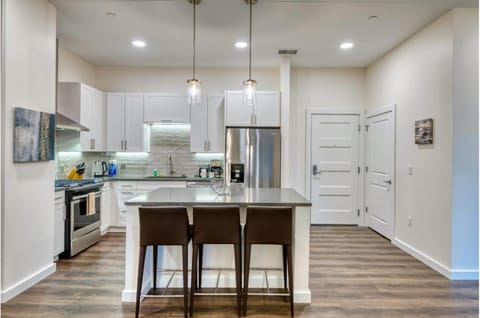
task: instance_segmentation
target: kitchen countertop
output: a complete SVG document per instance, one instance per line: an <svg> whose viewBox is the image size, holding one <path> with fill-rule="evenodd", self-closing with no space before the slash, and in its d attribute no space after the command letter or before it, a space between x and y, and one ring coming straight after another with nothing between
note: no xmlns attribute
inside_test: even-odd
<svg viewBox="0 0 480 318"><path fill-rule="evenodd" d="M286 188L229 188L229 195L217 195L213 189L209 188L162 188L153 190L145 194L140 195L126 202L126 206L170 206L174 205L189 206L206 204L211 205L233 205L246 206L250 205L269 206L299 206L310 207L311 203L298 193L292 189Z"/></svg>
<svg viewBox="0 0 480 318"><path fill-rule="evenodd" d="M223 181L225 178L211 178L189 177L170 177L166 176L158 177L154 177L148 176L144 177L132 176L118 176L116 177L96 177L95 179L102 182L115 181L153 181L160 182L164 181L195 182L206 182L204 183L215 181ZM67 189L64 187L55 187L55 192L63 191Z"/></svg>

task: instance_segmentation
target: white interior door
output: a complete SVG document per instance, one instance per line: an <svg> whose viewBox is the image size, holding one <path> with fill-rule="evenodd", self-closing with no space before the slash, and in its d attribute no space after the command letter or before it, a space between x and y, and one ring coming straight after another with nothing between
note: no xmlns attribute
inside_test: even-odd
<svg viewBox="0 0 480 318"><path fill-rule="evenodd" d="M311 160L312 164L311 183L311 199L312 205L311 224L358 224L359 220L358 205L359 179L359 115L333 115L312 115L311 126L312 133L311 142Z"/></svg>
<svg viewBox="0 0 480 318"><path fill-rule="evenodd" d="M395 140L395 107L391 106L375 112L367 113L366 160L366 224L373 229L391 240L393 236L394 226L394 201L395 197L394 168Z"/></svg>

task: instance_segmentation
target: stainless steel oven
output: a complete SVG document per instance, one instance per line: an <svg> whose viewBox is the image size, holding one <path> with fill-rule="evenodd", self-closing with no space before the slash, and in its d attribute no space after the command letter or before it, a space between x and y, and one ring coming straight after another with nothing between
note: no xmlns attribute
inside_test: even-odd
<svg viewBox="0 0 480 318"><path fill-rule="evenodd" d="M75 255L99 241L101 236L100 228L101 224L101 217L102 193L101 188L104 183L95 183L65 190L66 194L67 216L65 224L65 252L60 256L63 258L68 258ZM88 213L88 198L90 193L94 193L95 203L94 213Z"/></svg>

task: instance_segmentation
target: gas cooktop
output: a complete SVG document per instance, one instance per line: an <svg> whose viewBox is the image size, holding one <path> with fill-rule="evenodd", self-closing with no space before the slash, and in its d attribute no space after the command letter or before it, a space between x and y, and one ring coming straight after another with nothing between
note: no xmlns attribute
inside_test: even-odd
<svg viewBox="0 0 480 318"><path fill-rule="evenodd" d="M101 180L93 179L82 179L78 180L64 179L59 179L55 180L55 187L58 188L60 187L69 189L91 184L99 183L103 182Z"/></svg>

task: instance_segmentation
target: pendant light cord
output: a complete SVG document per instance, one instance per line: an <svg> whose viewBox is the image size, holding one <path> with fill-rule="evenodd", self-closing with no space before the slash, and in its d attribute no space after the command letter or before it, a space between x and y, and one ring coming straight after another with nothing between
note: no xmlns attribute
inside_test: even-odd
<svg viewBox="0 0 480 318"><path fill-rule="evenodd" d="M193 73L193 79L195 79L196 60L196 1L198 0L192 0L193 6Z"/></svg>
<svg viewBox="0 0 480 318"><path fill-rule="evenodd" d="M252 47L252 12L253 0L249 0L250 8L250 15L249 34L249 81L251 78L251 65Z"/></svg>

